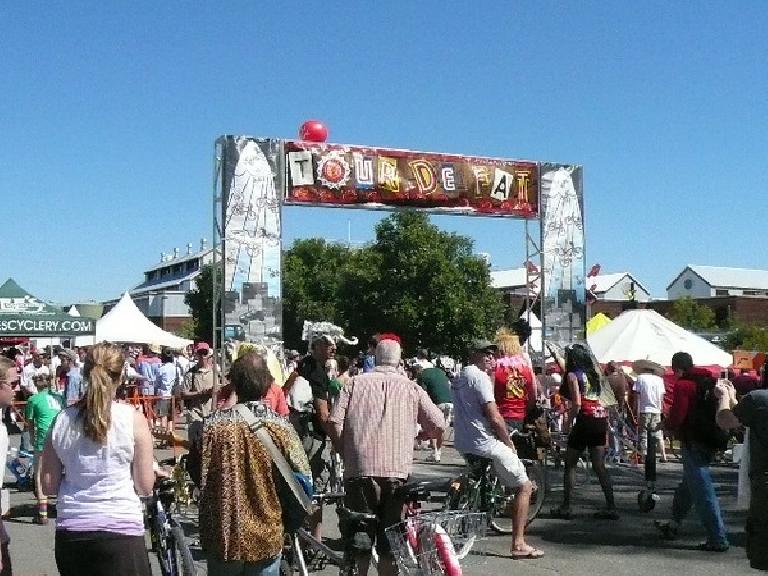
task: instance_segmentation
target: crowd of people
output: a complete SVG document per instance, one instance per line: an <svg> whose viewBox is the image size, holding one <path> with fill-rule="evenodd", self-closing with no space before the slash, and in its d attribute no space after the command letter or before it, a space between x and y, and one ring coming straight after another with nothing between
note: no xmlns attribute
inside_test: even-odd
<svg viewBox="0 0 768 576"><path fill-rule="evenodd" d="M498 479L515 494L510 511L514 529L508 556L517 559L537 559L545 555L524 538L529 502L534 489L513 441L516 433L544 421L544 432L566 436L563 501L550 514L565 521L571 517L575 467L587 451L606 500L594 517L609 521L619 517L607 462L646 456L649 440L655 442L662 462L667 461L666 442L674 437L679 443L684 475L675 494L670 521L655 524L663 538L676 538L692 508L708 535L700 549L719 553L730 545L708 467L734 430L749 429L752 503L748 521L748 553L753 567L768 569L768 558L761 543L768 534L768 391L761 381L714 376L681 351L672 358L673 377L666 377L664 368L649 361L636 361L631 370L609 363L604 375L584 345L570 345L541 373L523 350L526 331L500 329L494 341L472 340L461 362L419 351L415 359L404 359L398 336L384 333L369 342L368 350L354 359L337 354L335 339L322 333L312 339L306 356L287 351L282 375L269 370L269 350L245 343L230 349L223 374L214 369L214 350L203 341L192 348L193 362L184 350L99 344L88 349L59 350L47 357L40 350L6 349L0 369L0 405L10 428L23 427L23 443L35 453L36 523L48 522L48 496L57 496L56 562L61 574L149 574L140 496L150 494L158 467L153 461L152 427L158 437L189 449L188 471L200 488L200 541L207 555L209 574L278 574L284 531L289 525L284 483L277 479L271 463L283 457L307 494L328 494L332 457L344 461L344 506L354 511L376 514L379 523L366 534L377 550L381 575L397 573L384 529L401 520L395 493L411 474L415 449L429 441L431 461L440 463L445 430L454 426L454 446L462 455L491 459ZM322 505L301 519L317 539L322 539ZM357 550L360 573L367 573L371 551ZM3 565L10 566L7 535L0 525ZM187 437L176 434L177 411L183 411ZM23 418L10 408L15 397L25 403ZM0 453L8 454L8 434L0 434Z"/></svg>

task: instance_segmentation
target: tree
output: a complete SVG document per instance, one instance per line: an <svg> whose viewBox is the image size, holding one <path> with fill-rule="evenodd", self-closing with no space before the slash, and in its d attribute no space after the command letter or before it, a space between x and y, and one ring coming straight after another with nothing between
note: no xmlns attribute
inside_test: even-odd
<svg viewBox="0 0 768 576"><path fill-rule="evenodd" d="M470 238L439 230L423 212L403 211L394 213L378 224L374 244L349 262L356 265L348 271L343 284L343 310L354 331L367 336L379 331L391 331L400 335L407 350L412 354L418 347L459 355L472 338L491 335L500 324L503 317L502 296L490 286L490 273L486 261L472 253L473 244Z"/></svg>
<svg viewBox="0 0 768 576"><path fill-rule="evenodd" d="M715 313L709 306L698 304L691 296L686 296L679 299L675 300L667 316L670 320L687 329L694 330L707 330L715 327Z"/></svg>
<svg viewBox="0 0 768 576"><path fill-rule="evenodd" d="M213 335L213 321L212 317L213 309L213 280L214 269L212 265L208 264L201 267L200 273L195 280L196 288L185 295L184 301L190 308L193 321L193 327L192 332L194 339L209 342L211 342ZM221 299L219 297L217 304L220 310ZM218 317L220 327L221 318Z"/></svg>
<svg viewBox="0 0 768 576"><path fill-rule="evenodd" d="M304 320L327 320L344 327L347 334L364 340L380 332L394 332L400 335L407 353L413 353L419 348L459 355L472 338L492 335L503 319L502 296L490 286L490 274L487 262L472 253L473 244L469 238L440 230L429 222L427 215L421 212L403 211L388 216L377 226L375 243L364 247L351 249L319 239L299 240L283 255L283 329L286 346L301 347L301 328Z"/></svg>
<svg viewBox="0 0 768 576"><path fill-rule="evenodd" d="M768 352L768 331L765 327L749 324L737 325L735 330L728 334L725 343L726 350L740 350Z"/></svg>
<svg viewBox="0 0 768 576"><path fill-rule="evenodd" d="M322 239L303 239L295 242L283 255L283 282L282 286L283 324L283 338L287 347L299 349L305 345L301 340L303 321L329 321L340 325L339 302L340 284L350 251L346 246L329 243Z"/></svg>

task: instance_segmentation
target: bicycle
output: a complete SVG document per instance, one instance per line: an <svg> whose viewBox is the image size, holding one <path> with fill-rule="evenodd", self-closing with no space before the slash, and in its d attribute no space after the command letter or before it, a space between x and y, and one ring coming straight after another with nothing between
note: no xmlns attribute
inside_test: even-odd
<svg viewBox="0 0 768 576"><path fill-rule="evenodd" d="M145 522L152 551L156 553L161 570L162 576L195 576L197 571L195 563L181 527L177 521L172 517L171 508L176 503L177 481L173 479L159 478L155 483L152 496L145 498Z"/></svg>
<svg viewBox="0 0 768 576"><path fill-rule="evenodd" d="M469 511L442 511L422 512L421 501L429 502L432 492L444 492L449 489L449 481L416 481L408 482L396 492L404 501L404 520L396 525L386 528L385 532L400 574L407 576L443 576L447 574L456 574L462 564L467 565L484 558L482 546L484 542L487 523L487 514Z"/></svg>
<svg viewBox="0 0 768 576"><path fill-rule="evenodd" d="M351 511L343 506L341 497L337 494L330 494L319 497L324 500L336 500L340 532L345 545L342 552L335 551L324 543L315 539L307 530L299 529L295 534L286 534L280 569L281 576L290 576L296 571L302 576L307 576L310 571L310 564L313 570L322 570L327 562L338 566L340 576L357 576L358 570L356 559L362 553L371 552L373 564L379 563L375 549L367 533L375 530L378 521L376 515ZM449 484L445 481L427 481L417 480L405 484L396 490L395 499L403 502L403 510L405 518L413 518L421 513L420 501L428 501L432 492L446 492Z"/></svg>
<svg viewBox="0 0 768 576"><path fill-rule="evenodd" d="M446 501L445 510L454 510L486 513L489 527L499 534L511 534L513 530L511 507L515 497L515 490L505 487L498 478L493 469L493 460L470 454L464 454L467 465L465 473L452 481ZM512 437L529 479L533 485L526 525L530 524L541 511L548 489L548 481L546 471L539 458L535 443L535 432L513 432Z"/></svg>
<svg viewBox="0 0 768 576"><path fill-rule="evenodd" d="M313 570L322 570L325 566L325 562L329 562L339 567L339 576L357 576L358 572L356 558L357 554L370 550L370 541L363 538L356 538L357 535L367 536L367 531L374 527L377 519L374 514L370 514L354 512L340 506L337 510L341 534L345 544L343 553L339 553L315 538L309 532L302 528L291 534L286 534L280 566L280 576L290 576L296 571L302 576L308 576L310 569L308 564L312 565Z"/></svg>

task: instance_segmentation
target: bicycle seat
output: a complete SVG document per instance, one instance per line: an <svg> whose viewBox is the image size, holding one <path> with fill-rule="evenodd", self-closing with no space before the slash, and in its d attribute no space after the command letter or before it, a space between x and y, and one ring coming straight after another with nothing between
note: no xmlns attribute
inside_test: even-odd
<svg viewBox="0 0 768 576"><path fill-rule="evenodd" d="M450 486L450 479L432 479L423 478L419 479L411 479L405 484L399 487L395 491L395 498L401 500L405 500L417 498L426 498L432 492L439 492L446 493Z"/></svg>
<svg viewBox="0 0 768 576"><path fill-rule="evenodd" d="M463 454L468 466L486 466L492 463L491 459L473 454L466 453L468 454Z"/></svg>
<svg viewBox="0 0 768 576"><path fill-rule="evenodd" d="M472 454L463 454L467 464L467 468L469 477L476 480L482 477L485 473L487 469L492 463L491 459Z"/></svg>

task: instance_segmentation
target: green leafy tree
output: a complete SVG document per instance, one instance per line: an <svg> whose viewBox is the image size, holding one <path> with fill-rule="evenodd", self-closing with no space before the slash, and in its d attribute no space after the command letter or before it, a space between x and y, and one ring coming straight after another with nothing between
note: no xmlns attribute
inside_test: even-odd
<svg viewBox="0 0 768 576"><path fill-rule="evenodd" d="M295 242L283 255L282 285L283 325L283 338L287 347L301 349L307 345L301 342L301 334L304 321L329 321L343 326L343 319L339 310L340 285L351 251L345 246L329 243L322 239L303 239Z"/></svg>
<svg viewBox="0 0 768 576"><path fill-rule="evenodd" d="M214 269L212 265L205 265L201 268L199 276L195 280L196 288L185 295L185 302L190 308L193 322L193 326L191 332L195 340L211 342L213 335L213 289ZM221 299L219 298L217 304L220 310ZM221 320L219 317L219 328Z"/></svg>
<svg viewBox="0 0 768 576"><path fill-rule="evenodd" d="M743 324L737 326L727 337L725 343L726 350L742 350L762 352L768 352L768 331L765 327L749 324Z"/></svg>
<svg viewBox="0 0 768 576"><path fill-rule="evenodd" d="M503 305L501 295L491 287L489 267L483 259L473 254L471 238L439 230L423 212L401 211L386 217L376 228L376 242L349 261L351 265L344 278L342 300L343 317L349 319L351 331L365 337L380 331L391 331L400 335L408 352L413 353L418 347L460 355L471 338L491 335L503 320Z"/></svg>
<svg viewBox="0 0 768 576"><path fill-rule="evenodd" d="M697 303L694 299L689 296L685 296L675 301L667 316L670 320L687 329L694 330L707 330L715 327L715 312L708 306Z"/></svg>
<svg viewBox="0 0 768 576"><path fill-rule="evenodd" d="M316 239L298 241L283 255L283 313L284 339L289 347L302 347L301 330L304 320L327 320L343 327L348 335L360 338L361 342L379 332L394 332L400 335L408 354L422 347L441 352L461 354L471 338L491 335L502 322L504 309L501 295L491 287L488 264L472 252L473 245L469 238L439 230L422 212L404 211L389 215L376 227L376 242L361 248L349 248Z"/></svg>

